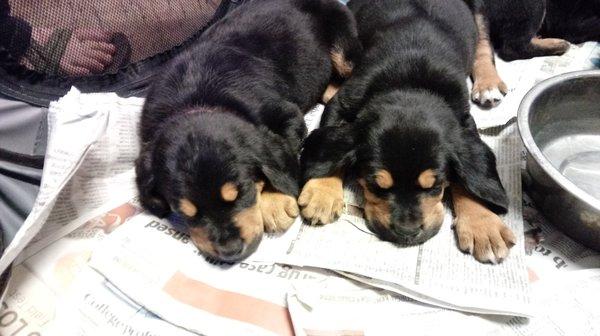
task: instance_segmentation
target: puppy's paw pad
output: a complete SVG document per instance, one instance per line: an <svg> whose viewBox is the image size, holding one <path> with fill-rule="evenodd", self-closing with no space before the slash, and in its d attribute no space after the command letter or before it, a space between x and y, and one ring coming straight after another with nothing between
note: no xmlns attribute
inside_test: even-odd
<svg viewBox="0 0 600 336"><path fill-rule="evenodd" d="M474 218L465 219L457 218L456 231L459 247L462 251L473 255L479 262L496 264L501 262L508 256L510 248L515 245L515 237L511 230L504 224L498 216L494 215L490 215L472 219Z"/></svg>
<svg viewBox="0 0 600 336"><path fill-rule="evenodd" d="M343 185L341 179L337 177L328 177L324 178L318 178L309 180L304 187L300 196L298 202L302 209L301 213L304 218L310 221L312 225L321 224L328 224L333 222L341 216L344 207L343 194Z"/></svg>
<svg viewBox="0 0 600 336"><path fill-rule="evenodd" d="M293 223L295 219L299 214L299 209L295 198L293 197L279 192L263 191L261 194L260 208L263 219L265 231L270 233L285 232Z"/></svg>

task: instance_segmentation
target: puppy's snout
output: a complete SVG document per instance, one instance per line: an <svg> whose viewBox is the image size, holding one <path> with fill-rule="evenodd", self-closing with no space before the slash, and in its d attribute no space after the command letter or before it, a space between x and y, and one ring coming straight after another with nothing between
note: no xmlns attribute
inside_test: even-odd
<svg viewBox="0 0 600 336"><path fill-rule="evenodd" d="M215 249L219 257L224 260L235 260L239 258L243 254L245 246L241 239L232 239L227 241L222 244L216 244Z"/></svg>

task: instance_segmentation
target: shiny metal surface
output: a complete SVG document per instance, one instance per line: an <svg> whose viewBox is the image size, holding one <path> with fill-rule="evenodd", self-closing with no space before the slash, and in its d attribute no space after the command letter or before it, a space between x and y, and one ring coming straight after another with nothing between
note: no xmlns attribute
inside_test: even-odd
<svg viewBox="0 0 600 336"><path fill-rule="evenodd" d="M518 120L519 130L527 151L527 177L524 181L536 205L550 221L571 237L587 246L600 251L600 70L590 70L570 73L554 77L538 84L526 96L519 107Z"/></svg>

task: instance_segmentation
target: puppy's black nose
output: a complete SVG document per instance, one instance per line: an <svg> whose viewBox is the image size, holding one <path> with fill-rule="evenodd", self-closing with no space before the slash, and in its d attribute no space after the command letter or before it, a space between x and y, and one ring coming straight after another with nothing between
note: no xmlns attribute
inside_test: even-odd
<svg viewBox="0 0 600 336"><path fill-rule="evenodd" d="M242 253L244 249L244 245L241 239L233 239L229 240L223 244L220 244L215 247L216 251L221 258L227 260L235 259L237 257Z"/></svg>

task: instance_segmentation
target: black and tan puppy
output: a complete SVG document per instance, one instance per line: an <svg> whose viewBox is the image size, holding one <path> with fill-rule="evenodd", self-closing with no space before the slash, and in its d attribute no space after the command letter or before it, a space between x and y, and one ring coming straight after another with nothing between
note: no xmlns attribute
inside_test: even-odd
<svg viewBox="0 0 600 336"><path fill-rule="evenodd" d="M476 0L476 16L480 37L473 75L474 83L472 94L473 101L484 106L493 106L498 104L507 91L507 87L495 70L493 49L496 49L500 57L507 61L519 59L527 59L540 56L561 55L569 49L570 43L576 43L600 40L600 0L573 1L557 0Z"/></svg>
<svg viewBox="0 0 600 336"><path fill-rule="evenodd" d="M556 55L562 54L568 50L570 44L564 40L553 38L540 38L538 34L546 14L546 0L474 0L475 3L479 2L475 12L480 38L473 74L474 84L472 92L472 100L481 105L489 107L499 104L508 89L497 73L494 63L494 48L500 56L507 61L518 59L526 59L539 56Z"/></svg>
<svg viewBox="0 0 600 336"><path fill-rule="evenodd" d="M303 216L314 223L331 223L341 214L343 203L342 176L349 173L358 176L366 200L365 213L369 228L382 239L400 244L420 244L436 234L444 219L443 193L450 186L456 216L455 227L460 249L473 254L481 262L498 262L505 259L516 238L498 215L507 212L508 202L497 172L495 156L481 140L469 111L469 97L466 80L471 71L477 40L476 22L468 6L462 0L352 0L348 5L355 14L364 52L361 62L355 67L352 75L326 107L321 124L306 140L301 159L305 184L299 198Z"/></svg>
<svg viewBox="0 0 600 336"><path fill-rule="evenodd" d="M206 31L192 48L175 58L158 78L150 90L143 110L140 131L142 147L136 168L141 204L150 212L161 217L175 211L186 219L192 240L203 253L223 261L239 261L255 250L264 232L286 231L298 214L297 200L299 185L299 152L306 130L302 115L320 101L331 77L347 77L360 50L354 19L350 11L335 0L255 0L241 6Z"/></svg>

